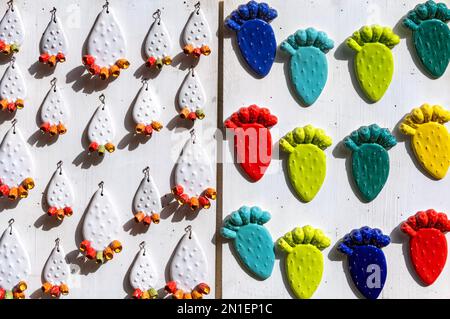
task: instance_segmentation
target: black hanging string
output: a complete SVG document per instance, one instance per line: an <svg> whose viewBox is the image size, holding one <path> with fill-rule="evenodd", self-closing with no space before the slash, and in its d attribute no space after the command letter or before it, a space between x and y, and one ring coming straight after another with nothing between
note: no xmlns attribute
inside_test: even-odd
<svg viewBox="0 0 450 319"><path fill-rule="evenodd" d="M110 1L106 0L105 4L103 5L103 9L107 8L106 9L106 13L110 14L109 13L109 2Z"/></svg>
<svg viewBox="0 0 450 319"><path fill-rule="evenodd" d="M56 87L57 79L55 76L50 82L54 92L56 92Z"/></svg>
<svg viewBox="0 0 450 319"><path fill-rule="evenodd" d="M185 232L188 233L189 233L189 239L193 238L192 237L192 227L193 226L189 225L185 228Z"/></svg>
<svg viewBox="0 0 450 319"><path fill-rule="evenodd" d="M101 194L102 197L104 194L103 192L104 188L104 181L101 181L98 185L101 191L100 195Z"/></svg>
<svg viewBox="0 0 450 319"><path fill-rule="evenodd" d="M196 138L195 129L194 127L193 129L191 129L190 133L192 140L193 144L197 143L196 142Z"/></svg>
<svg viewBox="0 0 450 319"><path fill-rule="evenodd" d="M63 162L61 159L57 164L57 169L59 169L59 175L62 175L62 166Z"/></svg>
<svg viewBox="0 0 450 319"><path fill-rule="evenodd" d="M13 4L14 6L13 0L10 0L7 2L8 8L9 9L13 12L14 12L14 8Z"/></svg>
<svg viewBox="0 0 450 319"><path fill-rule="evenodd" d="M57 11L56 7L53 7L51 11L50 9L51 17L51 21L52 19L55 24L56 22L56 11Z"/></svg>
<svg viewBox="0 0 450 319"><path fill-rule="evenodd" d="M146 247L145 249L146 244L145 241L142 241L139 245L140 249L143 250L143 256L145 256L146 252Z"/></svg>
<svg viewBox="0 0 450 319"><path fill-rule="evenodd" d="M9 234L12 235L12 226L15 221L14 218L11 218L8 222L8 226L10 231Z"/></svg>
<svg viewBox="0 0 450 319"><path fill-rule="evenodd" d="M57 238L55 241L55 246L57 250L57 252L60 252L60 238Z"/></svg>
<svg viewBox="0 0 450 319"><path fill-rule="evenodd" d="M153 14L152 16L157 24L160 25L161 19L161 10L159 9L157 9Z"/></svg>
<svg viewBox="0 0 450 319"><path fill-rule="evenodd" d="M100 102L101 100L102 106L102 110L106 109L105 108L105 95L102 93L99 97Z"/></svg>
<svg viewBox="0 0 450 319"><path fill-rule="evenodd" d="M148 80L147 78L143 78L141 81L143 85L144 87L145 85L145 90L148 91Z"/></svg>
<svg viewBox="0 0 450 319"><path fill-rule="evenodd" d="M147 167L143 169L144 176L147 178L147 182L151 181L150 180L149 171L149 166L147 166Z"/></svg>
<svg viewBox="0 0 450 319"><path fill-rule="evenodd" d="M198 1L195 5L196 14L199 15L200 7L200 1Z"/></svg>
<svg viewBox="0 0 450 319"><path fill-rule="evenodd" d="M16 134L16 127L17 119L13 119L12 124L13 134Z"/></svg>

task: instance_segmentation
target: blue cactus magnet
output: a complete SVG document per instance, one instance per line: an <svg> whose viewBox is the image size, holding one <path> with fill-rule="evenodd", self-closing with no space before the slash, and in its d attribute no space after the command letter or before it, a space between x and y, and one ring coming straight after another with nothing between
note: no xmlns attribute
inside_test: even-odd
<svg viewBox="0 0 450 319"><path fill-rule="evenodd" d="M344 144L348 149L352 151L352 174L357 187L365 200L369 202L376 198L386 183L389 173L390 168L388 150L397 144L396 138L385 128L380 128L376 123L369 126L362 126L357 130L352 132L349 136L344 139Z"/></svg>
<svg viewBox="0 0 450 319"><path fill-rule="evenodd" d="M412 40L419 58L424 67L433 77L438 78L443 75L450 61L450 29L446 23L450 20L450 12L445 3L437 3L430 0L425 3L417 5L414 10L410 11L403 22L404 26L412 30L413 34Z"/></svg>
<svg viewBox="0 0 450 319"><path fill-rule="evenodd" d="M252 274L261 279L267 279L271 275L274 265L275 256L274 253L274 246L272 238L269 232L263 225L269 221L271 217L269 213L260 209L259 207L252 207L243 206L239 210L232 213L221 229L221 233L223 237L233 240L234 248L238 255L241 261Z"/></svg>
<svg viewBox="0 0 450 319"><path fill-rule="evenodd" d="M381 230L371 228L366 226L359 229L352 230L349 234L345 235L342 241L338 246L338 250L348 256L348 266L351 277L356 287L366 299L375 299L380 295L385 283L387 275L387 267L385 255L381 249L390 244L390 237L383 234Z"/></svg>
<svg viewBox="0 0 450 319"><path fill-rule="evenodd" d="M269 73L275 58L277 46L275 36L272 28L269 23L277 17L277 11L265 3L258 3L255 1L250 1L245 5L241 5L231 13L230 17L226 19L225 24L229 29L234 30L237 34L237 42L242 55L250 68L260 77L264 77Z"/></svg>
<svg viewBox="0 0 450 319"><path fill-rule="evenodd" d="M294 34L290 36L281 44L280 48L291 56L290 61L290 79L295 90L302 101L308 106L312 105L320 95L326 83L328 74L328 64L325 54L334 47L334 42L329 38L325 32L317 30L313 28L309 28L305 30L299 30Z"/></svg>

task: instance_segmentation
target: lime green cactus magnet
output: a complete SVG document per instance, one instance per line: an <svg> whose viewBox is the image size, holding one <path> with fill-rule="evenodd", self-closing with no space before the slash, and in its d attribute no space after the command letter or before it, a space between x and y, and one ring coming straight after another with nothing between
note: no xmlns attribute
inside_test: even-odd
<svg viewBox="0 0 450 319"><path fill-rule="evenodd" d="M285 268L288 281L295 296L300 299L309 299L314 293L318 287L321 281L323 272L323 256L321 251L331 245L330 239L320 230L308 225L303 227L298 227L287 233L277 241L277 247L287 254L285 260Z"/></svg>
<svg viewBox="0 0 450 319"><path fill-rule="evenodd" d="M377 25L372 26L363 26L360 30L355 32L347 41L347 45L352 49L357 52L354 62L355 70L359 83L365 95L373 102L377 102L382 98L389 86L392 80L394 69L394 61L391 49L400 42L399 36L394 33L390 27L384 27Z"/></svg>
<svg viewBox="0 0 450 319"><path fill-rule="evenodd" d="M302 201L309 202L314 198L320 189L324 181L326 173L326 157L323 151L333 143L331 137L327 136L324 130L316 128L311 125L303 127L298 127L284 136L280 141L280 148L289 154L287 169L289 178L294 189Z"/></svg>

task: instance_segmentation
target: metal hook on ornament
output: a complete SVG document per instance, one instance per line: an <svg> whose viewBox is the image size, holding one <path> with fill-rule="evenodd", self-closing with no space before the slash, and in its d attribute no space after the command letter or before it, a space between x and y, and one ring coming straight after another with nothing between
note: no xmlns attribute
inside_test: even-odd
<svg viewBox="0 0 450 319"><path fill-rule="evenodd" d="M194 127L190 132L191 138L194 145L196 142L196 138L197 138Z"/></svg>
<svg viewBox="0 0 450 319"><path fill-rule="evenodd" d="M109 2L110 1L106 0L104 6L103 4L103 9L107 8L106 9L106 13L110 14L109 13Z"/></svg>
<svg viewBox="0 0 450 319"><path fill-rule="evenodd" d="M58 237L55 241L55 247L57 250L57 252L60 252L60 238Z"/></svg>
<svg viewBox="0 0 450 319"><path fill-rule="evenodd" d="M59 162L58 160L57 166L57 170L59 170L59 174L62 175L62 166L63 162L61 159Z"/></svg>
<svg viewBox="0 0 450 319"><path fill-rule="evenodd" d="M147 182L151 181L150 180L149 173L149 166L148 166L144 168L143 171L144 175L147 179Z"/></svg>
<svg viewBox="0 0 450 319"><path fill-rule="evenodd" d="M16 134L16 126L17 120L16 118L12 120L12 124L13 134Z"/></svg>
<svg viewBox="0 0 450 319"><path fill-rule="evenodd" d="M14 69L15 68L15 64L16 58L14 55L11 59L10 64L10 66Z"/></svg>
<svg viewBox="0 0 450 319"><path fill-rule="evenodd" d="M12 235L12 225L13 225L15 221L14 218L11 218L8 222L8 227L10 231L10 235Z"/></svg>
<svg viewBox="0 0 450 319"><path fill-rule="evenodd" d="M14 7L14 2L13 0L9 0L7 3L8 7L9 10L10 8L13 13L14 11L14 9L13 5Z"/></svg>
<svg viewBox="0 0 450 319"><path fill-rule="evenodd" d="M54 92L56 92L56 87L57 79L55 76L50 82L52 89L53 87Z"/></svg>
<svg viewBox="0 0 450 319"><path fill-rule="evenodd" d="M55 24L56 22L56 11L57 11L56 7L53 7L51 11L50 9L51 17L51 21L52 19Z"/></svg>
<svg viewBox="0 0 450 319"><path fill-rule="evenodd" d="M100 191L101 189L101 193L100 193L102 197L104 194L103 190L104 192L104 181L102 181L98 184Z"/></svg>
<svg viewBox="0 0 450 319"><path fill-rule="evenodd" d="M148 80L147 78L143 78L141 81L143 85L144 88L144 85L147 92L148 90Z"/></svg>
<svg viewBox="0 0 450 319"><path fill-rule="evenodd" d="M161 19L161 10L159 9L157 9L153 14L152 16L155 21L158 25L160 25Z"/></svg>
<svg viewBox="0 0 450 319"><path fill-rule="evenodd" d="M146 253L146 247L145 249L146 243L147 242L143 241L139 244L140 250L144 251L143 252L144 257Z"/></svg>
<svg viewBox="0 0 450 319"><path fill-rule="evenodd" d="M101 100L102 106L102 110L106 109L105 108L105 95L102 93L99 97L100 102Z"/></svg>
<svg viewBox="0 0 450 319"><path fill-rule="evenodd" d="M193 238L192 237L192 227L193 226L189 225L185 228L185 232L188 233L189 233L189 239Z"/></svg>
<svg viewBox="0 0 450 319"><path fill-rule="evenodd" d="M199 0L195 5L194 7L195 9L196 14L198 15L200 10L200 7L201 5Z"/></svg>

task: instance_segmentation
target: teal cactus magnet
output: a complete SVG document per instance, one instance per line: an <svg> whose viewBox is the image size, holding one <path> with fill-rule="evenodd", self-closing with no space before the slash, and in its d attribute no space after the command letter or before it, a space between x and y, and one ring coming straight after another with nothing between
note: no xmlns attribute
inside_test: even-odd
<svg viewBox="0 0 450 319"><path fill-rule="evenodd" d="M433 77L438 78L444 74L450 60L450 29L446 23L450 20L450 12L445 3L437 3L433 1L427 1L427 2L416 6L414 10L410 11L402 23L413 32L413 36L412 41L415 47L417 55L425 68Z"/></svg>
<svg viewBox="0 0 450 319"><path fill-rule="evenodd" d="M314 198L320 189L324 181L326 173L326 156L323 151L333 143L331 137L327 136L324 130L316 128L311 125L303 127L298 127L284 136L280 141L280 149L289 154L287 169L291 184L302 201L309 202Z"/></svg>
<svg viewBox="0 0 450 319"><path fill-rule="evenodd" d="M239 210L232 213L226 221L221 229L221 233L223 237L233 240L234 248L238 255L241 261L252 274L263 280L269 278L273 270L275 257L274 252L274 246L272 238L269 232L263 225L269 221L271 217L269 213L260 209L259 207L252 207L243 206Z"/></svg>
<svg viewBox="0 0 450 319"><path fill-rule="evenodd" d="M357 187L365 200L369 202L376 198L386 183L389 173L390 168L388 150L397 144L396 138L385 128L380 128L376 123L369 126L362 126L357 130L352 132L349 136L344 139L344 144L348 149L352 151L352 174Z"/></svg>
<svg viewBox="0 0 450 319"><path fill-rule="evenodd" d="M281 44L280 48L291 56L290 61L290 80L299 98L308 106L312 105L320 95L323 90L327 80L328 72L328 64L325 54L334 47L334 42L329 38L325 32L317 30L313 28L309 28L305 30L299 30L294 34L290 36Z"/></svg>
<svg viewBox="0 0 450 319"><path fill-rule="evenodd" d="M372 26L364 26L358 31L354 32L352 36L347 41L347 45L357 53L354 62L356 76L359 82L361 89L370 101L375 102L379 101L383 96L387 90L392 80L394 69L394 59L391 50L394 47L400 42L399 36L394 33L391 28L376 25Z"/></svg>

